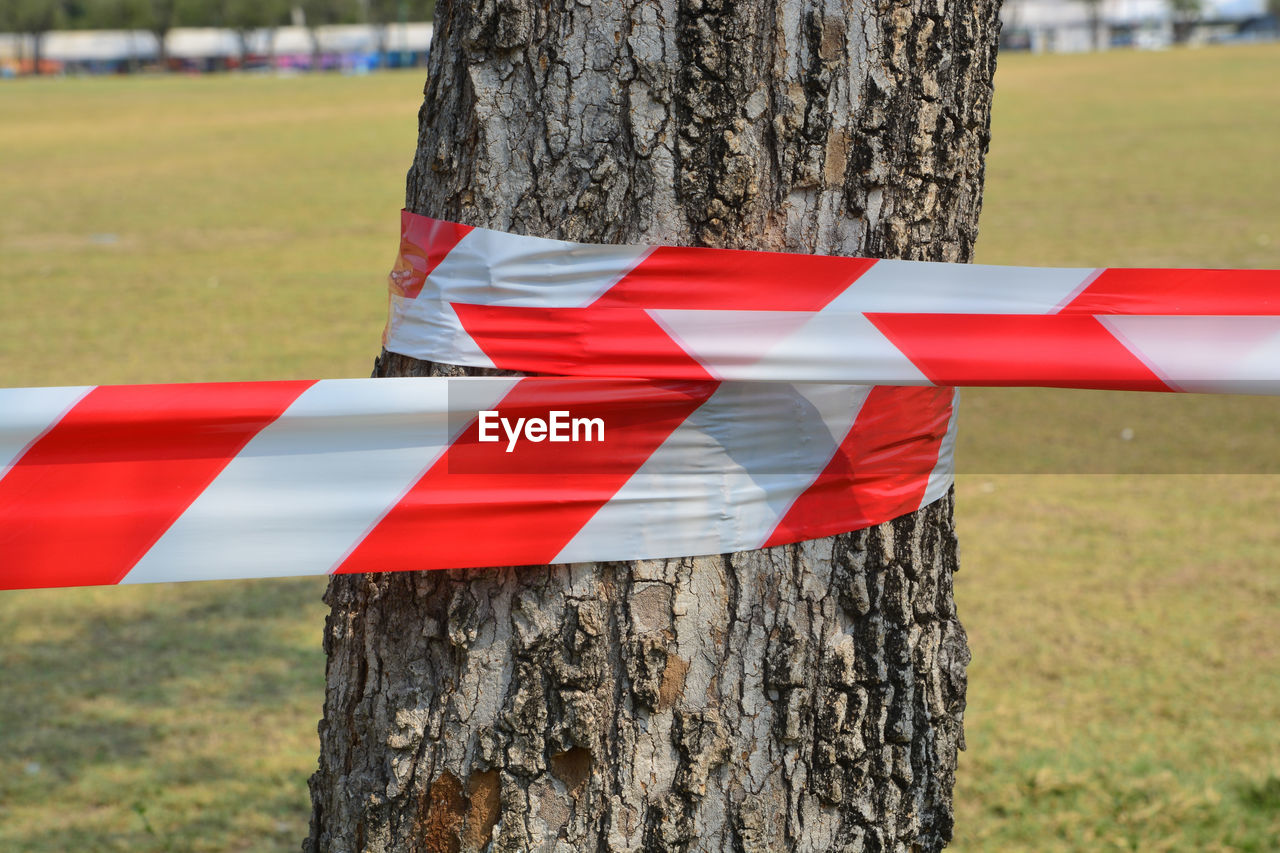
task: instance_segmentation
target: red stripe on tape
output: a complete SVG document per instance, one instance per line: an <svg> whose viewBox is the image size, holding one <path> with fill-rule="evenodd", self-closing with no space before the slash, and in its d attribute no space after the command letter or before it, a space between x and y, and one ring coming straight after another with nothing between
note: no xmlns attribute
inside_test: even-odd
<svg viewBox="0 0 1280 853"><path fill-rule="evenodd" d="M428 275L461 240L472 230L470 226L418 216L402 210L401 215L401 238L400 252L389 278L391 293L413 299L418 296Z"/></svg>
<svg viewBox="0 0 1280 853"><path fill-rule="evenodd" d="M817 311L825 306L876 263L874 259L684 247L658 247L594 303L593 307L636 307L656 309L721 309L787 311Z"/></svg>
<svg viewBox="0 0 1280 853"><path fill-rule="evenodd" d="M250 439L279 416L313 381L97 387L90 392L22 456L0 483L0 588L27 588L118 583Z"/></svg>
<svg viewBox="0 0 1280 853"><path fill-rule="evenodd" d="M495 408L505 418L535 415L546 419L550 410L567 410L575 417L602 419L605 441L559 443L522 441L508 454L506 437L495 443L479 442L479 423L472 423L338 567L338 573L542 564L552 562L576 534L673 432L716 391L717 382L648 382L633 380L539 380L519 382Z"/></svg>
<svg viewBox="0 0 1280 853"><path fill-rule="evenodd" d="M878 524L919 509L951 418L954 388L876 386L870 392L855 421L830 462L807 490L794 502L762 547L820 538Z"/></svg>
<svg viewBox="0 0 1280 853"><path fill-rule="evenodd" d="M867 318L932 382L938 385L1040 386L1129 390L1164 391L1172 390L1092 315L902 314L868 313Z"/></svg>
<svg viewBox="0 0 1280 853"><path fill-rule="evenodd" d="M1080 314L1191 315L1280 315L1280 270L1122 269L1105 269L1063 309L1061 313Z"/></svg>
<svg viewBox="0 0 1280 853"><path fill-rule="evenodd" d="M581 308L569 309L471 305L455 303L453 307L464 329L498 368L525 372L594 376L633 377L659 371L663 377L707 381L714 378L692 357L644 310L631 308Z"/></svg>

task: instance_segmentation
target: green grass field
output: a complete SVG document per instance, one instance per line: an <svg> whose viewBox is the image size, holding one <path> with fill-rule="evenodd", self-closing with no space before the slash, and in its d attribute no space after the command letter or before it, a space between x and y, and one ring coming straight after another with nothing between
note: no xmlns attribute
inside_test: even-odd
<svg viewBox="0 0 1280 853"><path fill-rule="evenodd" d="M1026 390L965 392L957 511L963 550L956 595L973 646L966 751L960 762L956 850L1272 851L1280 848L1280 468L1275 449L1276 400ZM404 175L415 141L420 75L392 73L363 77L31 81L0 86L0 386L355 376L368 375L384 315L384 274L395 254ZM0 851L294 851L305 833L323 686L323 578L0 593ZM979 260L987 263L1280 267L1280 45L1094 56L1001 57Z"/></svg>

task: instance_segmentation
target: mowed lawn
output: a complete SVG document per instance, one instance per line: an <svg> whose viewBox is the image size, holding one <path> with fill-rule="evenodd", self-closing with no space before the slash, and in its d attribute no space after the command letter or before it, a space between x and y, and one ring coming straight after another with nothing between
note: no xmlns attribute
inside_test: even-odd
<svg viewBox="0 0 1280 853"><path fill-rule="evenodd" d="M968 745L958 776L956 849L999 851L1280 851L1280 399L1028 390L965 391L962 413L957 511L962 545L957 601L973 649L966 728ZM1050 57L1006 55L1000 59L978 262L1082 266L1280 267L1280 44L1254 47Z"/></svg>
<svg viewBox="0 0 1280 853"><path fill-rule="evenodd" d="M964 393L958 510L963 560L956 593L974 653L957 803L957 850L1272 850L1280 846L1280 468L1274 435L1280 410L1273 400L1011 390ZM383 275L394 257L404 176L415 142L420 72L357 77L247 77L41 81L0 86L0 386L367 376L384 319ZM323 687L321 578L0 593L0 851L295 850L305 833ZM1280 267L1280 45L1093 56L1001 58L979 262L1026 264Z"/></svg>

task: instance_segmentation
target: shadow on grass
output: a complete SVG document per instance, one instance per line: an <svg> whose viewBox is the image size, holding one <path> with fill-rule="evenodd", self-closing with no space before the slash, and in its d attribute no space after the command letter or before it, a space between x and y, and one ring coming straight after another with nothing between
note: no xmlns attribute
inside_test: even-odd
<svg viewBox="0 0 1280 853"><path fill-rule="evenodd" d="M1242 784L1239 789L1239 797L1244 807L1263 815L1268 815L1280 823L1280 777L1271 776L1260 782ZM1280 834L1276 840L1280 844ZM1280 831L1280 824L1276 828Z"/></svg>
<svg viewBox="0 0 1280 853"><path fill-rule="evenodd" d="M137 587L0 593L0 781L0 850L164 850L295 849L305 828L308 807L305 782L318 750L314 727L320 715L324 681L322 579L177 584Z"/></svg>

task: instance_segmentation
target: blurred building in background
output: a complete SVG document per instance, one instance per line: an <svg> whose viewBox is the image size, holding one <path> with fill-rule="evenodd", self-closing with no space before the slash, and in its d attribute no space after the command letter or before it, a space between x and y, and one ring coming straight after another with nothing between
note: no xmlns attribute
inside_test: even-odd
<svg viewBox="0 0 1280 853"><path fill-rule="evenodd" d="M1002 9L1001 48L1007 50L1029 50L1037 52L1074 52L1120 48L1158 49L1177 43L1203 44L1280 38L1276 16L1268 13L1266 0L1005 0Z"/></svg>
<svg viewBox="0 0 1280 853"><path fill-rule="evenodd" d="M166 30L162 45L156 29L48 29L44 31L3 32L4 26L19 30L20 18L0 16L0 78L39 73L121 73L158 70L193 73L228 70L337 70L353 73L426 64L433 25L407 21L408 9L428 16L433 3L411 5L409 0L333 0L351 7L345 14L331 13L328 21L365 21L308 26L303 4L279 5L276 26L250 26L243 23L237 28L179 26ZM1279 38L1280 24L1273 10L1280 8L1280 0L1004 0L1001 46L1005 51L1068 52L1122 48L1158 49L1177 43L1218 43ZM93 21L80 20L78 26L93 26Z"/></svg>
<svg viewBox="0 0 1280 853"><path fill-rule="evenodd" d="M194 73L228 70L336 70L359 74L381 68L424 66L430 45L432 30L431 23L393 23L382 26L350 24L311 28L293 25L242 31L214 28L175 28L166 34L163 70ZM146 30L49 31L42 36L39 54L42 74L122 73L160 69L161 58L157 36ZM33 34L0 34L0 77L32 73L35 53Z"/></svg>

